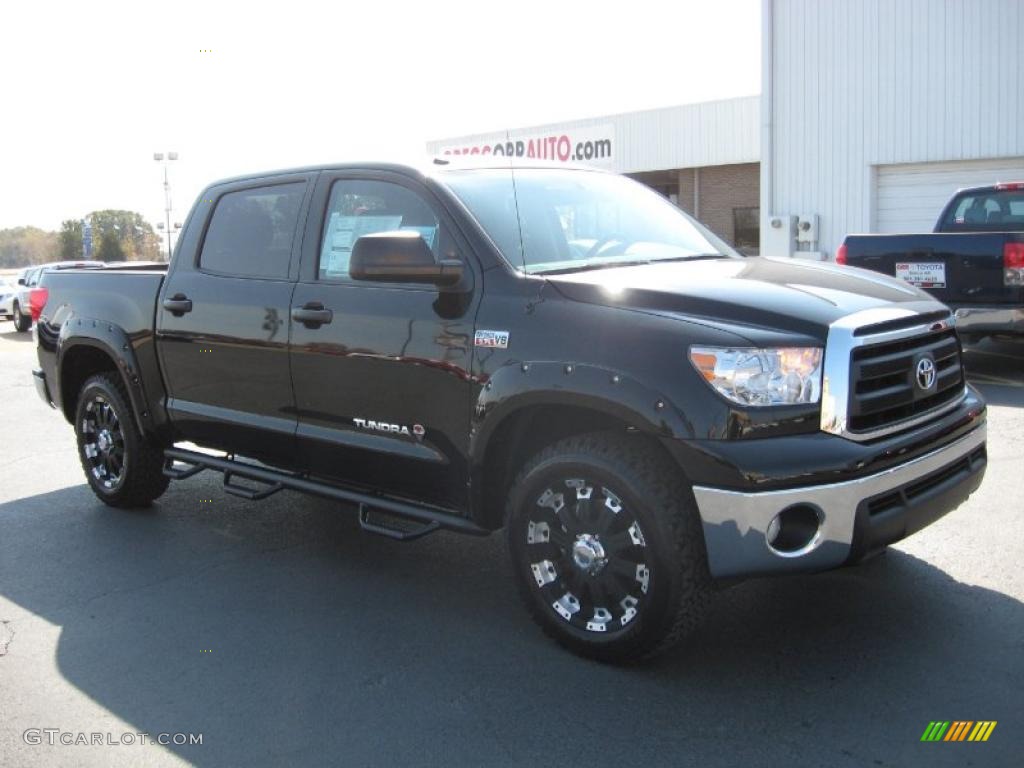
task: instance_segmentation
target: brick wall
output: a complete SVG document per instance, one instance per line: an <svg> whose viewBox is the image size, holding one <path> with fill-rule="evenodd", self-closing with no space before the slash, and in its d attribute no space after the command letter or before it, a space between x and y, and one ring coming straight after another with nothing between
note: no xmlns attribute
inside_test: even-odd
<svg viewBox="0 0 1024 768"><path fill-rule="evenodd" d="M692 215L694 214L694 170L690 168L678 170L678 205L686 212Z"/></svg>
<svg viewBox="0 0 1024 768"><path fill-rule="evenodd" d="M741 207L758 207L760 186L759 173L759 163L740 164L703 167L699 169L699 210L696 217L716 234L731 244L735 242L733 209ZM693 188L690 180L687 198L689 205L683 205L684 210L692 213ZM684 173L694 174L692 168L680 172L680 201L684 202L683 183Z"/></svg>
<svg viewBox="0 0 1024 768"><path fill-rule="evenodd" d="M759 206L759 162L680 169L673 171L656 171L628 174L633 178L654 188L664 195L676 190L680 208L698 219L720 237L730 244L735 244L734 208L755 208ZM699 188L699 200L695 210L694 188L696 184Z"/></svg>

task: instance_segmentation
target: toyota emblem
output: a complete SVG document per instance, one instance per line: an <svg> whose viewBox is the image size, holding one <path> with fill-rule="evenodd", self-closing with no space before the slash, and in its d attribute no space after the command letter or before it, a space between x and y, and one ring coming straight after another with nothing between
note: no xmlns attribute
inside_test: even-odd
<svg viewBox="0 0 1024 768"><path fill-rule="evenodd" d="M923 391L929 390L935 385L936 379L936 370L934 361L929 357L923 357L917 362L916 369L916 381L919 388Z"/></svg>

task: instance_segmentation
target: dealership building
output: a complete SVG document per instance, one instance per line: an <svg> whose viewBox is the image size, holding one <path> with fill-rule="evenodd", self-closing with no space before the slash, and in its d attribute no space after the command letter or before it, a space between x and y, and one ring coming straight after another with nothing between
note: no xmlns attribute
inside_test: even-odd
<svg viewBox="0 0 1024 768"><path fill-rule="evenodd" d="M847 233L929 231L947 199L957 188L1024 178L1024 58L1016 54L1024 27L1024 3L1014 0L970 2L878 0L846 1L762 0L762 93L756 96L584 119L430 141L430 153L515 155L591 165L625 173L654 188L743 251L828 260Z"/></svg>

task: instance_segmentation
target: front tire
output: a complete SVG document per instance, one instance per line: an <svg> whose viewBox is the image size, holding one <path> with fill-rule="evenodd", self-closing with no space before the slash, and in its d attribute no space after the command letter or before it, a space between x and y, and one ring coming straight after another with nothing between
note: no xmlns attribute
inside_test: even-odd
<svg viewBox="0 0 1024 768"><path fill-rule="evenodd" d="M32 322L31 315L27 315L23 313L19 304L15 303L13 319L16 331L21 332L26 332L30 330Z"/></svg>
<svg viewBox="0 0 1024 768"><path fill-rule="evenodd" d="M142 435L134 419L124 385L116 373L105 373L90 377L82 387L76 408L75 429L80 460L90 487L99 499L110 506L122 508L147 507L167 489L170 480L162 473L163 451Z"/></svg>
<svg viewBox="0 0 1024 768"><path fill-rule="evenodd" d="M513 485L507 510L508 545L519 590L532 617L550 637L577 654L607 662L629 662L651 657L670 648L699 624L707 608L711 589L702 531L692 491L674 465L642 437L597 433L567 438L547 448L528 461Z"/></svg>

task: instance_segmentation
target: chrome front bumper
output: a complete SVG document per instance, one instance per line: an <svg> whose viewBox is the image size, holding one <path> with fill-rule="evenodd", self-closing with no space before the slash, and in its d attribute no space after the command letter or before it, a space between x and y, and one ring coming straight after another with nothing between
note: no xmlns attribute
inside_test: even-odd
<svg viewBox="0 0 1024 768"><path fill-rule="evenodd" d="M1024 307L990 306L992 307L960 307L955 309L954 314L958 331L963 334L970 334L979 333L986 334L999 333L1024 335Z"/></svg>
<svg viewBox="0 0 1024 768"><path fill-rule="evenodd" d="M844 482L765 492L742 492L699 486L693 488L701 517L711 575L717 578L797 571L823 570L841 565L849 559L853 550L859 512L866 502L910 486L921 479L955 466L985 444L987 427L983 424L967 435L948 445L901 465L876 474ZM794 505L808 505L817 511L820 523L817 534L806 547L794 552L781 553L768 546L768 526L778 513ZM909 534L954 508L963 498L943 503L972 478L981 482L969 460L969 473L955 482L947 480L936 510L932 499L928 519L906 529ZM886 524L891 530L893 521L890 514Z"/></svg>

